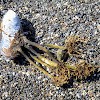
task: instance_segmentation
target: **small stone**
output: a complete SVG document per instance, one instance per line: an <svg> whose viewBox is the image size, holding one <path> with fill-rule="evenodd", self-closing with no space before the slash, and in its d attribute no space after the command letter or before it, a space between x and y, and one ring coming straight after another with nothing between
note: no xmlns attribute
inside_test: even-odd
<svg viewBox="0 0 100 100"><path fill-rule="evenodd" d="M76 97L80 98L79 92L78 94L77 92Z"/></svg>
<svg viewBox="0 0 100 100"><path fill-rule="evenodd" d="M4 78L3 77L3 75L0 75L0 79Z"/></svg>
<svg viewBox="0 0 100 100"><path fill-rule="evenodd" d="M7 97L8 97L8 92L5 92L1 95Z"/></svg>
<svg viewBox="0 0 100 100"><path fill-rule="evenodd" d="M90 0L85 0L85 3L88 3L89 1Z"/></svg>
<svg viewBox="0 0 100 100"><path fill-rule="evenodd" d="M29 70L28 72L27 70L26 75L29 76L30 74Z"/></svg>
<svg viewBox="0 0 100 100"><path fill-rule="evenodd" d="M36 18L39 18L40 16L40 14L36 14Z"/></svg>
<svg viewBox="0 0 100 100"><path fill-rule="evenodd" d="M60 8L61 6L60 2L59 4L58 2L57 7Z"/></svg>
<svg viewBox="0 0 100 100"><path fill-rule="evenodd" d="M100 24L99 25L98 23L97 28L100 33Z"/></svg>
<svg viewBox="0 0 100 100"><path fill-rule="evenodd" d="M68 56L66 51L64 50L58 49L57 53L57 57L58 61L62 61L66 59L67 57Z"/></svg>
<svg viewBox="0 0 100 100"><path fill-rule="evenodd" d="M33 68L33 72L35 72L35 68Z"/></svg>
<svg viewBox="0 0 100 100"><path fill-rule="evenodd" d="M84 90L82 92L84 97L85 94L86 96L86 91Z"/></svg>
<svg viewBox="0 0 100 100"><path fill-rule="evenodd" d="M64 6L67 6L68 4L68 2L66 2L65 1Z"/></svg>
<svg viewBox="0 0 100 100"><path fill-rule="evenodd" d="M39 76L38 79L40 80L42 77L43 76Z"/></svg>

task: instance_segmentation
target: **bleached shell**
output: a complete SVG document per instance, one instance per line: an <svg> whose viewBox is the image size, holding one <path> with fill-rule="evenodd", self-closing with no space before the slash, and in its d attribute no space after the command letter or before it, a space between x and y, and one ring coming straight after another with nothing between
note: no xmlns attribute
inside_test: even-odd
<svg viewBox="0 0 100 100"><path fill-rule="evenodd" d="M8 10L8 11L4 16L2 22L2 37L0 45L1 50L1 54L7 56L7 57L11 56L10 53L10 51L9 50L12 44L13 39L15 38L15 34L20 30L21 30L21 26L19 17L17 15L14 11L10 10Z"/></svg>
<svg viewBox="0 0 100 100"><path fill-rule="evenodd" d="M20 20L16 13L14 11L10 10L8 10L8 12L4 15L2 23L2 28L3 32L4 32L11 37L14 37L15 36L15 32L16 34L20 28Z"/></svg>

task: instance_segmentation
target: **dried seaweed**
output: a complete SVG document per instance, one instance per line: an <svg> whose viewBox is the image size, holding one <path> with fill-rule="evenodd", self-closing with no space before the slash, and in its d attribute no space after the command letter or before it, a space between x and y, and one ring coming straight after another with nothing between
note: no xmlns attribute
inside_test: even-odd
<svg viewBox="0 0 100 100"><path fill-rule="evenodd" d="M52 72L56 73L55 74L55 75L51 81L54 85L58 86L62 86L63 84L68 83L71 78L75 79L75 80L79 79L81 80L85 78L85 79L92 74L93 74L96 68L96 65L88 63L87 62L86 60L78 59L78 63L73 66L73 68L69 68L69 66L68 68L69 64L63 62L63 60L59 61L59 64L58 64L56 69L52 69ZM89 41L85 38L82 39L81 37L77 36L71 36L69 37L65 40L65 47L52 45L50 44L46 44L46 46L60 49L60 51L59 49L60 53L57 53L57 59L59 56L59 59L64 58L65 58L65 50L67 55L68 53L70 57L74 55L77 57L78 56L76 55L81 56L83 55L83 51L81 47L80 49L80 43L84 49L85 47L86 49L86 43ZM100 67L99 65L98 67Z"/></svg>
<svg viewBox="0 0 100 100"><path fill-rule="evenodd" d="M68 67L65 63L61 62L58 64L56 69L52 69L52 72L56 73L55 74L55 75L51 80L52 83L57 86L61 86L66 83L68 83L68 81L71 77L73 75L71 75L73 71L74 73L74 69L68 68Z"/></svg>
<svg viewBox="0 0 100 100"><path fill-rule="evenodd" d="M84 45L88 42L87 38L80 36L70 36L66 38L68 39L65 40L65 47L68 51L68 54L71 55L77 54L78 55L83 53L82 47L83 49L85 47L86 49L86 45ZM81 44L81 49L80 47ZM82 38L83 38L83 39L82 40Z"/></svg>

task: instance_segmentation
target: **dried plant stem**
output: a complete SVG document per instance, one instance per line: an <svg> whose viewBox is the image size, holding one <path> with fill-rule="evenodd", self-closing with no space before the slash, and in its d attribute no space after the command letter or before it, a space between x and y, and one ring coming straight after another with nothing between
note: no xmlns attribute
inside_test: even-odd
<svg viewBox="0 0 100 100"><path fill-rule="evenodd" d="M72 65L64 64L69 68L75 70L76 70L76 67L74 66L70 66Z"/></svg>
<svg viewBox="0 0 100 100"><path fill-rule="evenodd" d="M62 50L67 49L65 47L61 46L59 46L51 44L45 44L45 46L51 47L53 48L64 49Z"/></svg>
<svg viewBox="0 0 100 100"><path fill-rule="evenodd" d="M38 58L32 55L31 56L32 58L38 62L44 65L45 66L50 68L50 66L52 66L52 67L57 67L57 63L54 62L42 56L38 56ZM71 66L71 65L65 64L68 68L75 70L77 68L75 66ZM38 58L40 58L40 60ZM43 60L41 61L41 60ZM49 65L51 65L49 66ZM42 61L43 61L43 62ZM45 62L45 63L44 62Z"/></svg>
<svg viewBox="0 0 100 100"><path fill-rule="evenodd" d="M27 47L26 48L37 56L40 60L49 65L55 67L57 67L57 63L50 60L42 56L30 47L25 46ZM33 57L32 54L31 56Z"/></svg>
<svg viewBox="0 0 100 100"><path fill-rule="evenodd" d="M52 48L55 48L65 50L66 48L66 47L53 45L54 44L46 44L44 45ZM73 49L71 47L68 51L69 56L70 55L73 55L78 56L75 54L71 54L70 51L71 50ZM74 50L75 53L80 54L82 53L79 53L83 51L81 51L79 52L78 50ZM70 43L69 46L66 46L69 47L70 47Z"/></svg>
<svg viewBox="0 0 100 100"><path fill-rule="evenodd" d="M39 59L51 66L56 67L57 67L57 63L54 62L42 56L38 56Z"/></svg>
<svg viewBox="0 0 100 100"><path fill-rule="evenodd" d="M30 59L29 58L21 49L19 51L29 62L37 68L42 72L51 78L53 78L53 76L51 75L46 71L42 68L38 66Z"/></svg>
<svg viewBox="0 0 100 100"><path fill-rule="evenodd" d="M53 56L47 49L40 45L34 42L29 41L26 37L24 37L24 41L27 43L29 43L29 44L38 48L41 50L42 50L48 54L52 59L54 61L57 63L59 62L55 59L54 58Z"/></svg>
<svg viewBox="0 0 100 100"><path fill-rule="evenodd" d="M52 66L52 67L57 67L58 64L42 56L30 47L28 47L26 46L26 47L30 51L35 54L38 58L35 57L32 54L30 54L32 58L35 59L38 62L48 67ZM75 66L71 66L72 65L66 64L67 67L72 69L76 69L76 67ZM40 58L38 59L38 58ZM39 59L41 59L39 60ZM42 62L42 61L44 61ZM43 63L43 62L45 62Z"/></svg>
<svg viewBox="0 0 100 100"><path fill-rule="evenodd" d="M49 68L51 67L47 64L43 62L36 57L32 55L31 56L32 58L41 64Z"/></svg>
<svg viewBox="0 0 100 100"><path fill-rule="evenodd" d="M49 67L52 66L52 67L57 67L58 63L52 61L40 55L39 53L38 53L33 49L32 48L27 46L26 47L29 51L31 51L32 53L35 54L38 58L35 57L32 54L30 54L33 59L35 59L38 62L44 65L44 66ZM74 69L75 71L76 67L75 66L71 66L72 65L66 64L66 65L68 68ZM38 59L38 58L40 58ZM40 59L40 60L39 59Z"/></svg>

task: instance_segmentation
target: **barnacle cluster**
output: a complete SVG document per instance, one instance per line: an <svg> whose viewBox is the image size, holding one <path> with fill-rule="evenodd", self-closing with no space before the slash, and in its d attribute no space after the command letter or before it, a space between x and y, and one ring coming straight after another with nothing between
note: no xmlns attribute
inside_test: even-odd
<svg viewBox="0 0 100 100"><path fill-rule="evenodd" d="M16 57L17 55L21 53L32 65L36 67L45 74L51 78L51 82L55 85L57 86L61 86L69 81L72 77L76 79L78 78L81 79L85 78L95 71L95 66L91 64L88 64L85 60L78 63L79 64L73 65L69 64L68 62L64 62L63 58L64 59L73 55L82 55L82 50L80 48L80 44L82 44L84 48L85 47L84 43L88 41L85 39L82 40L81 38L77 36L73 36L69 37L65 40L65 46L56 46L52 44L45 44L45 46L46 46L59 49L61 50L60 55L58 51L57 55L53 55L52 52L51 52L44 47L34 42L32 42L25 37L24 34L23 30L19 30L21 29L21 25L18 26L17 32L15 32L13 36L12 32L10 35L10 32L14 31L12 30L16 30L16 26L18 22L19 23L20 23L17 15L12 11L9 12L13 12L13 13L15 16L5 19L6 20L8 21L8 24L4 23L3 28L1 28L2 32L2 35L7 35L5 36L9 38L7 38L8 40L7 44L5 41L3 42L2 43L2 49L6 48L6 51L4 53L8 56L12 58L12 57ZM34 63L33 59L43 65L51 69L51 72L54 74L52 75L46 71L46 70L39 66ZM44 54L37 53L37 51L33 49L36 47L44 52L48 55L48 58L44 56ZM15 23L14 20L17 17L18 20L16 21L19 21ZM5 28L9 29L7 30L9 31L5 32ZM27 54L23 49L23 48L27 50ZM12 25L12 26L9 30L10 25ZM5 40L4 36L2 40L4 40ZM50 57L53 60L49 60Z"/></svg>

